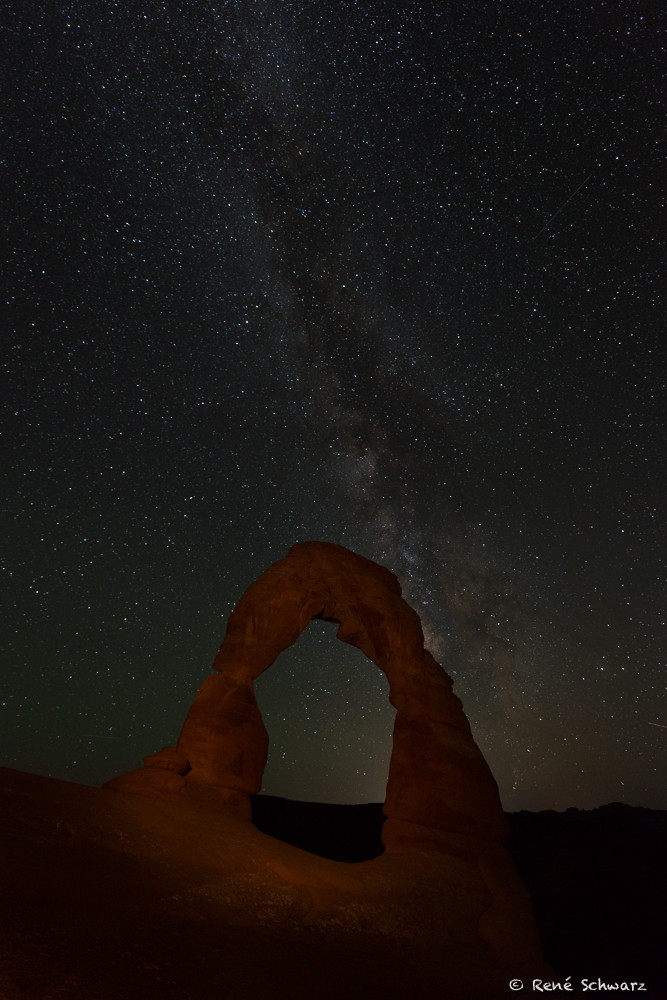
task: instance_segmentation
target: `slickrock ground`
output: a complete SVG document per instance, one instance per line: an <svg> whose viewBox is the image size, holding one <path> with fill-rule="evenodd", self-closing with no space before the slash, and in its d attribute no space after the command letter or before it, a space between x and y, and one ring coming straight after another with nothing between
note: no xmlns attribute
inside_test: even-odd
<svg viewBox="0 0 667 1000"><path fill-rule="evenodd" d="M484 917L478 874L468 857L433 853L381 857L355 865L320 858L260 833L252 824L201 804L91 788L0 768L0 995L5 1000L153 1000L307 1000L362 997L371 1000L481 1000L506 996L509 978L548 972L534 952L535 941L527 940L524 959L507 964L479 943Z"/></svg>

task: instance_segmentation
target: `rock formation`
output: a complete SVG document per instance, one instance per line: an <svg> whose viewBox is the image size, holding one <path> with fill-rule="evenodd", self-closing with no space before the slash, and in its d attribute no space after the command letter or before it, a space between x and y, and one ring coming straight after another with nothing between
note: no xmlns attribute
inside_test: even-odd
<svg viewBox="0 0 667 1000"><path fill-rule="evenodd" d="M232 814L250 818L250 795L259 791L267 758L268 738L253 691L253 681L293 644L312 618L336 622L338 638L359 648L388 676L390 702L397 709L384 812L383 840L388 851L422 848L450 850L450 835L472 835L487 841L504 841L507 831L495 781L475 742L449 677L425 649L419 616L403 599L397 578L386 569L338 545L306 541L292 547L287 557L272 565L248 588L229 618L225 639L213 665L215 672L204 681L190 709L177 744L146 758L144 768L110 782L111 788L179 792L197 796L215 795Z"/></svg>
<svg viewBox="0 0 667 1000"><path fill-rule="evenodd" d="M269 741L253 691L253 681L295 641L313 617L337 623L338 638L361 649L388 677L391 701L396 711L382 834L385 851L380 857L352 866L337 865L335 880L355 885L358 901L378 894L376 920L385 921L390 896L408 910L415 906L432 911L428 934L449 936L446 964L450 972L461 964L459 949L467 953L466 966L488 960L497 965L482 977L495 982L491 996L510 972L544 970L528 895L502 845L508 834L496 784L476 743L448 676L425 648L419 616L404 602L397 578L386 569L337 545L306 541L292 547L287 556L267 569L246 591L229 618L226 635L214 663L215 672L203 682L188 713L176 747L168 747L145 759L143 768L110 781L106 787L123 792L140 792L178 802L180 810L205 809L247 828L251 817L250 796L260 790ZM313 878L313 856L299 851L290 863L289 881L304 884L316 895L319 877ZM264 842L270 860L279 843L267 837ZM423 919L409 933L426 938ZM413 924L404 914L397 925ZM470 995L487 996L475 986ZM342 867L358 873L342 875Z"/></svg>

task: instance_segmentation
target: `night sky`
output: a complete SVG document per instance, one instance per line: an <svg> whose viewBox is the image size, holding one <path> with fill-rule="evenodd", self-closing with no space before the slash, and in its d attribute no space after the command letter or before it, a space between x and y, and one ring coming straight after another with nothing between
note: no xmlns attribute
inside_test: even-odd
<svg viewBox="0 0 667 1000"><path fill-rule="evenodd" d="M7 302L10 335L3 350L5 620L0 698L0 761L9 767L95 784L140 765L143 756L176 741L184 716L222 641L227 616L251 581L301 539L337 542L391 568L423 622L428 647L448 671L509 810L596 806L611 801L664 808L667 728L664 663L664 315L659 302L662 80L657 3L373 2L21 3L3 5L5 141L9 162ZM335 641L335 625L315 621L255 686L272 743L265 792L346 803L383 800L394 718L384 677L358 650Z"/></svg>

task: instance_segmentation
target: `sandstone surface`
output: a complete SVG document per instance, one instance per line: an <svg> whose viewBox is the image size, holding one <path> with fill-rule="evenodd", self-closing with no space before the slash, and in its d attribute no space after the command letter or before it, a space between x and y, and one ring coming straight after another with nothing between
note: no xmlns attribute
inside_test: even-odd
<svg viewBox="0 0 667 1000"><path fill-rule="evenodd" d="M386 853L372 861L348 864L327 860L274 839L213 803L180 796L111 792L0 768L0 997L4 1000L217 1000L338 1000L342 997L369 1000L502 1000L511 978L546 972L531 928L510 946L511 958L502 958L483 936L492 895L478 872L478 858L437 852Z"/></svg>

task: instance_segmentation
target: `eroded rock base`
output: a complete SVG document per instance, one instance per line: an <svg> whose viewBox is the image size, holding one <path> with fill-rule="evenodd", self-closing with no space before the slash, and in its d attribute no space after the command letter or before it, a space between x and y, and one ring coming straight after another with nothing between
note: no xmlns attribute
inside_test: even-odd
<svg viewBox="0 0 667 1000"><path fill-rule="evenodd" d="M96 789L0 769L0 832L2 859L0 894L0 995L9 1000L66 997L70 1000L150 1000L218 1000L225 996L240 1000L329 1000L357 996L370 1000L494 1000L506 997L509 978L547 974L535 939L508 942L514 958L500 958L486 937L488 920L495 921L492 895L470 853L386 855L352 866L319 858L261 834L255 827L207 804Z"/></svg>

